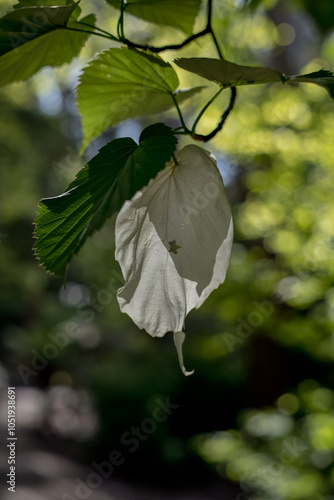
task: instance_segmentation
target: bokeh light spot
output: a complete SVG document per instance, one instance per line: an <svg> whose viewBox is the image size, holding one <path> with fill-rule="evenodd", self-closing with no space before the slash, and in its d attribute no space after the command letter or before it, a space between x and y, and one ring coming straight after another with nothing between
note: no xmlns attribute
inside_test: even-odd
<svg viewBox="0 0 334 500"><path fill-rule="evenodd" d="M293 26L287 23L280 23L282 24L277 25L276 30L277 43L281 46L287 46L292 44L295 39L296 34Z"/></svg>

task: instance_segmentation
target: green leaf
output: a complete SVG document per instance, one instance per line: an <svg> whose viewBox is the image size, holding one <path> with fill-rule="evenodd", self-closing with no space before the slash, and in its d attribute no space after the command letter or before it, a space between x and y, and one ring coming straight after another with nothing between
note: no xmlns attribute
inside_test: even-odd
<svg viewBox="0 0 334 500"><path fill-rule="evenodd" d="M314 83L326 89L332 98L334 98L334 72L324 69L304 75L298 75L286 76L275 70L269 68L242 66L223 60L204 58L181 58L174 61L179 67L222 85L224 87L228 87L255 84L270 83L280 82L283 83L289 82L294 83Z"/></svg>
<svg viewBox="0 0 334 500"><path fill-rule="evenodd" d="M77 20L81 12L81 8L77 5L79 4L73 0L18 0L17 4L13 5L13 9L20 9L26 7L43 7L66 6L73 5L76 3L76 7L71 15L70 20Z"/></svg>
<svg viewBox="0 0 334 500"><path fill-rule="evenodd" d="M174 152L177 140L169 127L159 123L148 127L142 132L138 146L131 138L121 138L112 141L102 148L96 156L78 173L76 178L68 187L65 193L56 197L44 199L40 202L38 215L35 221L36 226L35 233L37 240L35 244L35 250L41 264L49 271L56 274L62 274L73 255L78 252L87 237L100 228L109 217L120 209L125 201L131 199L134 194L149 182L165 165L170 159Z"/></svg>
<svg viewBox="0 0 334 500"><path fill-rule="evenodd" d="M188 34L192 33L193 26L201 5L201 0L188 0L184 1L180 0L131 0L126 7L126 12L145 20L160 25L174 27ZM121 0L106 0L109 4L119 9L121 5Z"/></svg>
<svg viewBox="0 0 334 500"><path fill-rule="evenodd" d="M253 84L279 82L284 83L286 79L280 72L269 68L259 67L243 66L223 60L207 58L181 58L174 61L181 68L220 84L224 87L228 87Z"/></svg>
<svg viewBox="0 0 334 500"><path fill-rule="evenodd" d="M82 25L78 25L71 17L76 8L76 3L70 6L50 7L43 8L33 7L15 10L0 20L0 51L1 55L0 60L0 86L6 85L13 82L27 79L45 66L58 66L71 61L73 57L77 56L90 34L72 31L67 28L76 28L85 29ZM93 25L95 21L94 14L80 20Z"/></svg>
<svg viewBox="0 0 334 500"><path fill-rule="evenodd" d="M203 86L198 86L190 89L186 89L178 90L174 94L179 105L180 105L188 99L195 96L205 88L207 87Z"/></svg>
<svg viewBox="0 0 334 500"><path fill-rule="evenodd" d="M4 55L12 50L54 30L65 28L72 14L76 7L76 4L68 6L46 7L30 7L14 10L0 19L0 56Z"/></svg>
<svg viewBox="0 0 334 500"><path fill-rule="evenodd" d="M155 56L135 50L126 48L113 48L102 53L84 69L77 91L77 102L82 118L84 137L82 149L83 151L89 142L110 127L128 118L152 114L164 111L173 105L172 95L179 83L177 75L171 65L163 61L159 56Z"/></svg>
<svg viewBox="0 0 334 500"><path fill-rule="evenodd" d="M312 83L316 84L325 88L334 100L334 73L331 71L322 69L318 71L303 75L291 76L288 77L288 80L292 82L307 83Z"/></svg>
<svg viewBox="0 0 334 500"><path fill-rule="evenodd" d="M42 7L49 6L64 6L73 5L75 2L72 0L18 0L18 3L12 6L15 9L27 7L34 7L38 6Z"/></svg>

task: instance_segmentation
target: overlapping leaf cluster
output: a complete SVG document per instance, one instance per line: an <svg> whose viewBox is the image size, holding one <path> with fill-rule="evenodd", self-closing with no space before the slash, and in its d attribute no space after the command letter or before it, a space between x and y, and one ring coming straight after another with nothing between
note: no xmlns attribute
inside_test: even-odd
<svg viewBox="0 0 334 500"><path fill-rule="evenodd" d="M118 139L107 144L83 169L62 195L41 201L36 222L36 252L41 264L50 272L62 274L73 255L78 252L87 237L102 226L105 221L164 167L176 148L176 133L187 134L198 140L209 140L213 133L205 137L196 134L196 126L202 114L196 118L192 129L186 126L179 107L183 101L195 95L202 87L179 90L179 79L173 67L156 54L144 49L148 47L127 40L124 33L124 16L130 14L152 23L181 30L187 37L180 47L200 36L211 35L218 50L219 59L201 58L176 58L175 63L181 68L218 84L220 90L249 84L298 82L315 83L325 88L334 97L334 76L332 72L323 70L305 75L286 76L273 69L237 65L223 59L211 25L212 0L207 2L208 18L206 28L197 34L192 34L194 23L203 2L199 0L180 1L172 0L136 0L126 3L120 0L108 0L109 4L120 12L116 36L95 26L95 14L81 17L80 3L73 0L20 0L0 21L0 86L29 78L45 66L58 66L69 62L78 55L89 37L95 35L123 43L123 48L110 48L97 55L83 70L77 90L77 104L82 117L83 137L82 151L94 139L111 127L128 118L161 113L174 106L182 124L173 131L161 122L144 130L138 145L128 138ZM152 51L162 52L167 46ZM234 106L232 101L226 117ZM221 130L219 125L214 134Z"/></svg>

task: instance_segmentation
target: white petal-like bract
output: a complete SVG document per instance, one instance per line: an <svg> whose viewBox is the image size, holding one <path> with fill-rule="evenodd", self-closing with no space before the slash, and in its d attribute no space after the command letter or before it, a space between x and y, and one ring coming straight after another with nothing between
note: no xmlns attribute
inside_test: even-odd
<svg viewBox="0 0 334 500"><path fill-rule="evenodd" d="M193 309L200 307L211 292L224 282L230 256L233 238L232 214L222 179L213 156L207 151L195 145L187 145L180 151L176 164L172 161L145 187L136 193L130 201L125 202L116 219L116 258L119 262L125 279L125 284L117 293L119 305L122 311L128 314L139 328L144 329L151 335L161 337L168 331L173 331L181 366L184 372L181 347L184 339L183 332L186 315Z"/></svg>

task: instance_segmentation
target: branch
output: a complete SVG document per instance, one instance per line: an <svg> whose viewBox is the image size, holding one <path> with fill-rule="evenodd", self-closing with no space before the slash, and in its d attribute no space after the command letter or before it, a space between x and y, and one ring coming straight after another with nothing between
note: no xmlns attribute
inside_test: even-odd
<svg viewBox="0 0 334 500"><path fill-rule="evenodd" d="M210 33L219 57L222 61L224 57L212 27L213 0L208 0L207 5L207 21L204 29L190 36L180 43L176 44L167 45L160 47L149 45L137 44L121 36L119 40L129 47L145 50L149 50L153 53L159 53L168 50L178 50L189 44L193 41ZM196 126L206 110L214 100L220 93L222 89L221 88L204 107L194 122L191 132L186 126L174 95L173 98L182 126L175 130L181 130L175 133L191 135L192 138L199 141L206 142L212 139L217 133L221 131L228 117L234 106L236 98L237 92L235 87L231 87L231 95L229 104L224 112L218 125L212 132L206 135L196 134L195 130ZM124 12L123 10L121 13L121 19Z"/></svg>
<svg viewBox="0 0 334 500"><path fill-rule="evenodd" d="M129 47L137 48L139 49L152 51L150 52L154 53L159 53L168 50L177 50L183 48L194 40L203 36L211 32L205 29L189 37L181 43L172 45L166 45L161 47L157 47L149 45L143 45L132 42L127 39L122 40L124 44L125 44Z"/></svg>
<svg viewBox="0 0 334 500"><path fill-rule="evenodd" d="M138 48L138 49L147 50L151 51L153 53L157 53L162 52L168 50L176 50L180 49L184 47L193 41L208 34L212 34L215 44L219 53L221 53L212 30L211 22L212 16L212 0L208 0L207 17L207 23L205 28L197 33L190 36L183 41L179 44L175 44L167 45L161 47L157 47L149 45L144 45L135 43L125 38L121 41L129 47Z"/></svg>

